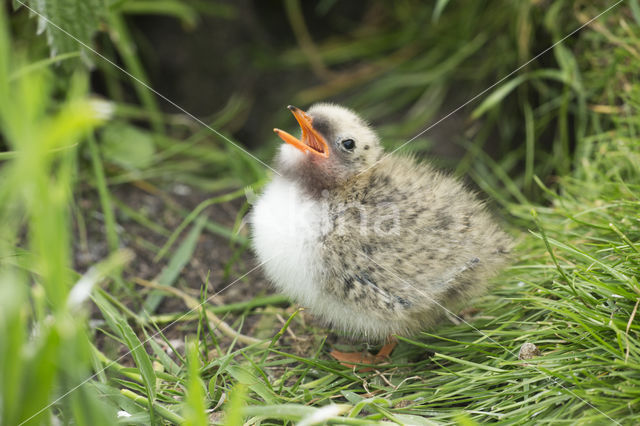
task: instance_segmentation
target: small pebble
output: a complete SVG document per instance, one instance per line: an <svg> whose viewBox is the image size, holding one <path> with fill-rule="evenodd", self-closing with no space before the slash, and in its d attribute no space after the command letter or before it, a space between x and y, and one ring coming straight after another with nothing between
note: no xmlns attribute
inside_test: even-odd
<svg viewBox="0 0 640 426"><path fill-rule="evenodd" d="M540 351L536 345L532 343L524 343L521 347L518 356L519 360L528 360L541 355Z"/></svg>
<svg viewBox="0 0 640 426"><path fill-rule="evenodd" d="M183 184L174 184L171 191L177 195L186 196L190 194L192 189L188 186Z"/></svg>

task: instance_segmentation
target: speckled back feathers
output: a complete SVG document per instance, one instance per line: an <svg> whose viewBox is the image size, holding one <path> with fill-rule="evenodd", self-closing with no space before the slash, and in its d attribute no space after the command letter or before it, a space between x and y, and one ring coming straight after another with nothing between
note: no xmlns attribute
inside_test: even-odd
<svg viewBox="0 0 640 426"><path fill-rule="evenodd" d="M446 309L455 309L484 290L487 281L503 264L511 245L509 237L497 227L480 201L458 181L410 158L401 156L387 156L364 174L355 176L343 189L327 194L333 227L323 238L321 247L325 272L321 284L335 301L348 300L356 314L368 318L361 327L355 326L361 322L341 323L331 319L332 326L373 339L381 339L390 334L411 334L434 324Z"/></svg>

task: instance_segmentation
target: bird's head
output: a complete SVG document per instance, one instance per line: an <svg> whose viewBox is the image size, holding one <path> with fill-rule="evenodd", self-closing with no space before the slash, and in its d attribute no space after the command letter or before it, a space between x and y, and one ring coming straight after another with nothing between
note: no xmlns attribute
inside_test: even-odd
<svg viewBox="0 0 640 426"><path fill-rule="evenodd" d="M378 161L382 154L383 150L378 137L365 121L349 109L333 104L320 103L314 105L306 112L294 106L288 106L301 128L301 137L297 138L286 132L278 129L273 129L286 143L280 149L277 159L277 168L285 177L302 180L309 188L318 190L327 189L344 183L350 178L368 169Z"/></svg>

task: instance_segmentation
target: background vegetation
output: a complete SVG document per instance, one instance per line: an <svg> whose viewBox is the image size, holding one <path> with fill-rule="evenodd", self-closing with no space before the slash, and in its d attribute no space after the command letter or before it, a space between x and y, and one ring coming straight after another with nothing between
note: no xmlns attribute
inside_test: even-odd
<svg viewBox="0 0 640 426"><path fill-rule="evenodd" d="M279 2L172 0L14 0L0 18L0 424L192 424L373 423L387 421L409 424L538 423L634 423L640 409L640 326L636 317L640 298L640 81L640 4L636 1L457 1ZM455 172L482 191L518 242L513 264L496 281L491 293L450 321L411 339L403 339L389 363L371 372L353 371L327 358L327 349L341 341L268 288L247 248L247 230L241 225L253 196L269 178L268 163L278 142L270 129L294 127L284 106L291 103L304 107L324 99L348 105L376 124L389 150L421 134L404 148ZM542 355L523 362L517 353L525 342L536 344ZM610 7L606 13L569 38L563 38Z"/></svg>

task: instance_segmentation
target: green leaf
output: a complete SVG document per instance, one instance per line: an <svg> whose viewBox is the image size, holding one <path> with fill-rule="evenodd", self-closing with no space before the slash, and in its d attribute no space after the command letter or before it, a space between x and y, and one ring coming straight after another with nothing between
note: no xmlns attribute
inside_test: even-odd
<svg viewBox="0 0 640 426"><path fill-rule="evenodd" d="M58 328L54 327L49 329L42 330L42 334L37 351L28 358L28 368L22 378L21 400L18 405L21 410L20 418L18 423L29 422L36 424L47 416L47 410L41 411L48 403L55 381L58 371L56 367L59 361L59 351L61 341Z"/></svg>
<svg viewBox="0 0 640 426"><path fill-rule="evenodd" d="M629 3L630 9L635 20L637 24L640 24L640 5L638 1L639 0L630 0Z"/></svg>
<svg viewBox="0 0 640 426"><path fill-rule="evenodd" d="M173 285L175 281L186 264L190 261L198 242L199 238L207 218L201 215L182 243L178 248L170 260L168 265L164 268L160 276L157 280L160 284L169 286ZM163 291L152 291L145 301L143 309L149 314L153 314L164 297Z"/></svg>
<svg viewBox="0 0 640 426"><path fill-rule="evenodd" d="M138 14L147 15L151 14L172 16L180 20L185 27L192 28L196 27L198 17L197 13L190 5L174 0L136 0L123 2L119 6L119 10L126 14Z"/></svg>
<svg viewBox="0 0 640 426"><path fill-rule="evenodd" d="M180 367L163 349L154 339L150 339L148 342L150 345L159 362L160 362L165 370L170 374L176 375L180 372Z"/></svg>
<svg viewBox="0 0 640 426"><path fill-rule="evenodd" d="M340 393L352 404L357 404L363 400L364 400L364 398L352 391L344 390Z"/></svg>
<svg viewBox="0 0 640 426"><path fill-rule="evenodd" d="M320 408L294 404L280 404L276 405L252 406L244 408L245 416L256 416L260 417L299 422L299 424L309 425L314 424L325 424L326 421L332 420L340 424L378 424L375 422L368 422L364 423L361 421L342 417L338 417L352 407L345 404L332 404L326 405Z"/></svg>
<svg viewBox="0 0 640 426"><path fill-rule="evenodd" d="M438 21L442 13L446 7L449 2L449 0L437 0L436 4L433 11L432 18L432 22L435 22L434 23Z"/></svg>
<svg viewBox="0 0 640 426"><path fill-rule="evenodd" d="M22 389L26 386L23 379L29 369L29 364L22 353L24 344L29 340L26 324L27 318L23 313L23 307L27 303L26 284L15 274L11 273L6 269L0 269L0 393L2 397L3 409L0 413L0 424L9 424L17 422L18 411L21 407L19 402Z"/></svg>
<svg viewBox="0 0 640 426"><path fill-rule="evenodd" d="M145 349L144 345L139 339L122 314L117 311L100 293L95 293L93 299L96 304L103 314L105 319L111 328L125 343L131 352L144 384L147 391L147 397L151 405L156 398L156 375L150 358Z"/></svg>
<svg viewBox="0 0 640 426"><path fill-rule="evenodd" d="M354 406L349 415L349 417L355 418L365 407L370 406L391 407L391 402L387 399L379 397L370 397L372 398L363 399Z"/></svg>
<svg viewBox="0 0 640 426"><path fill-rule="evenodd" d="M200 376L200 362L198 354L198 342L189 342L187 346L188 372L187 393L184 411L185 425L202 426L206 426L208 422L206 411L205 390L204 385Z"/></svg>
<svg viewBox="0 0 640 426"><path fill-rule="evenodd" d="M526 80L526 75L521 75L501 85L494 91L472 112L471 117L475 119L481 116L488 110L494 107L508 95L513 90Z"/></svg>
<svg viewBox="0 0 640 426"><path fill-rule="evenodd" d="M489 110L493 108L498 104L516 88L521 84L528 80L541 79L545 79L556 80L570 87L575 91L580 92L581 88L579 84L570 73L554 69L543 69L520 75L501 85L495 90L472 112L471 117L475 119L479 117Z"/></svg>
<svg viewBox="0 0 640 426"><path fill-rule="evenodd" d="M268 404L273 404L277 403L277 399L274 397L273 393L266 384L251 371L248 366L230 366L227 370L231 375L235 379L240 383L246 386L258 395Z"/></svg>
<svg viewBox="0 0 640 426"><path fill-rule="evenodd" d="M243 406L247 396L247 391L246 386L238 382L234 387L230 393L230 397L225 407L225 424L229 426L241 426L244 424L243 419L243 413L245 408Z"/></svg>
<svg viewBox="0 0 640 426"><path fill-rule="evenodd" d="M101 136L101 150L106 160L127 169L142 169L150 165L155 152L154 143L151 135L133 126L122 123L115 123L105 128Z"/></svg>
<svg viewBox="0 0 640 426"><path fill-rule="evenodd" d="M104 0L60 0L50 1L28 0L13 0L15 7L24 6L30 10L30 14L37 17L39 33L45 33L52 57L80 50L84 61L87 65L91 64L89 52L83 44L91 46L93 37L99 28L100 20L107 13Z"/></svg>

